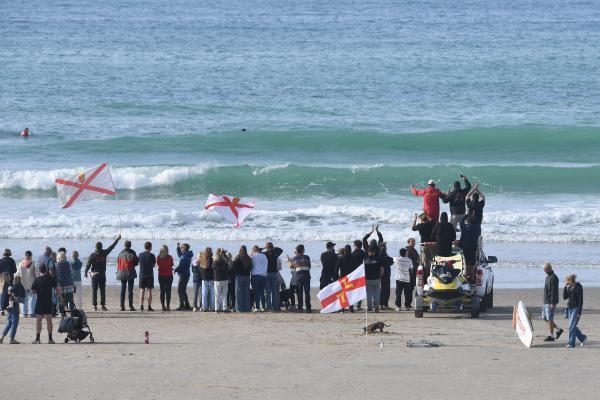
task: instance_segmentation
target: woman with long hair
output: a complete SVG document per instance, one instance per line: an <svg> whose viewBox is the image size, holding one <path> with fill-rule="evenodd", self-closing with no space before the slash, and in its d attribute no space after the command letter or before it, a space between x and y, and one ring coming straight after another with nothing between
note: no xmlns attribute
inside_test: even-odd
<svg viewBox="0 0 600 400"><path fill-rule="evenodd" d="M207 247L204 252L201 253L199 257L199 266L200 276L202 280L202 311L214 311L214 281L213 258L213 253L211 248Z"/></svg>
<svg viewBox="0 0 600 400"><path fill-rule="evenodd" d="M226 251L220 248L218 248L215 255L213 267L214 271L214 285L216 312L229 311L227 304L229 278L228 274L231 266L231 260Z"/></svg>
<svg viewBox="0 0 600 400"><path fill-rule="evenodd" d="M171 293L173 278L173 268L174 262L172 257L169 253L168 247L164 244L160 249L157 259L158 269L158 277L160 288L160 298L162 309L162 311L170 311Z"/></svg>
<svg viewBox="0 0 600 400"><path fill-rule="evenodd" d="M250 283L250 274L252 270L252 258L248 255L247 247L242 245L237 256L236 257L233 262L233 271L235 275L235 290L236 294L235 299L235 310L238 312L251 312Z"/></svg>

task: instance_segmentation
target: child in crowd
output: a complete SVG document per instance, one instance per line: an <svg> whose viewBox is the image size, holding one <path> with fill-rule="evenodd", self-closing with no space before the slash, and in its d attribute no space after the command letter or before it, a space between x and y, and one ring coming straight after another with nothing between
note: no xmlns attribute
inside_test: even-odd
<svg viewBox="0 0 600 400"><path fill-rule="evenodd" d="M14 281L11 285L10 280L10 276L7 272L0 275L0 287L2 287L3 298L2 310L7 310L7 323L0 338L0 344L2 344L6 336L10 331L10 344L19 344L20 342L16 341L15 338L19 322L19 303L24 301L25 297L25 288L23 287L21 278L19 275L15 276Z"/></svg>

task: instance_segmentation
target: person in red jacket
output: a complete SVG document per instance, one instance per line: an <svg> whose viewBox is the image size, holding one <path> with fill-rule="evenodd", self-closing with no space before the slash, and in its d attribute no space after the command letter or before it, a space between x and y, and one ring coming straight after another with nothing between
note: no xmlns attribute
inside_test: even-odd
<svg viewBox="0 0 600 400"><path fill-rule="evenodd" d="M439 200L445 198L445 194L438 189L435 184L434 180L429 180L427 188L421 189L416 189L414 185L411 185L411 192L416 196L424 197L423 210L431 219L432 221L437 222L439 218L440 211Z"/></svg>

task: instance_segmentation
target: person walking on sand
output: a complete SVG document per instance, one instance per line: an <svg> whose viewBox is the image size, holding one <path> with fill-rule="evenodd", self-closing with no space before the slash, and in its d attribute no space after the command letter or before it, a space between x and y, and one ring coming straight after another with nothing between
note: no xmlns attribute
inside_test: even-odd
<svg viewBox="0 0 600 400"><path fill-rule="evenodd" d="M442 199L444 203L449 203L449 207L451 215L450 222L454 225L455 229L458 229L459 223L462 217L466 215L466 197L471 189L471 184L465 175L461 175L465 185L462 189L460 181L455 181L453 190L448 192L444 198Z"/></svg>
<svg viewBox="0 0 600 400"><path fill-rule="evenodd" d="M423 199L423 211L429 216L432 221L437 222L440 214L440 207L439 200L443 199L447 196L437 188L435 182L429 179L427 188L421 189L416 189L414 185L411 185L411 191L413 195L425 198Z"/></svg>
<svg viewBox="0 0 600 400"><path fill-rule="evenodd" d="M267 257L258 246L253 246L252 253L251 285L254 297L254 312L262 311L266 311L265 285L268 268L268 261Z"/></svg>
<svg viewBox="0 0 600 400"><path fill-rule="evenodd" d="M83 265L81 260L79 258L79 252L75 250L72 252L72 256L71 269L74 286L75 296L75 302L77 309L83 309L83 290L82 283L81 270Z"/></svg>
<svg viewBox="0 0 600 400"><path fill-rule="evenodd" d="M228 312L227 302L229 283L229 271L231 267L231 258L224 249L218 248L215 255L213 267L214 271L214 288L215 308L215 312Z"/></svg>
<svg viewBox="0 0 600 400"><path fill-rule="evenodd" d="M215 310L214 302L214 271L213 264L214 262L212 248L207 247L200 257L199 269L202 282L202 310L206 312Z"/></svg>
<svg viewBox="0 0 600 400"><path fill-rule="evenodd" d="M238 254L233 261L233 269L235 276L235 288L236 294L235 298L236 304L234 309L238 312L251 312L250 285L250 275L252 268L252 259L248 254L246 246L241 246Z"/></svg>
<svg viewBox="0 0 600 400"><path fill-rule="evenodd" d="M173 270L174 262L172 257L169 253L168 246L162 245L156 261L158 266L158 276L160 291L160 299L162 311L170 311L171 295L173 280Z"/></svg>
<svg viewBox="0 0 600 400"><path fill-rule="evenodd" d="M33 258L32 252L29 250L25 252L25 257L19 264L17 274L21 277L23 285L25 289L25 300L22 309L22 316L25 318L34 316L34 313L36 297L34 293L32 292L31 287L36 277L36 267Z"/></svg>
<svg viewBox="0 0 600 400"><path fill-rule="evenodd" d="M179 307L175 311L190 311L193 309L190 305L187 293L187 286L191 275L190 270L194 255L194 254L190 249L190 245L186 243L181 245L177 242L177 254L179 258L178 266L175 268L174 272L178 274L179 279L178 284Z"/></svg>
<svg viewBox="0 0 600 400"><path fill-rule="evenodd" d="M262 251L268 259L268 266L265 285L267 310L272 311L280 311L279 291L278 276L277 262L283 251L280 247L274 247L273 243L267 242L264 249Z"/></svg>
<svg viewBox="0 0 600 400"><path fill-rule="evenodd" d="M107 311L106 304L106 274L107 258L108 256L116 246L121 238L120 234L116 239L107 249L103 249L103 245L102 242L96 242L95 251L89 255L86 265L85 276L87 278L91 270L92 290L92 303L94 311L97 311L97 296L98 288L100 291L100 303L103 311Z"/></svg>
<svg viewBox="0 0 600 400"><path fill-rule="evenodd" d="M131 248L132 242L128 240L124 242L124 249L119 254L117 258L117 269L116 278L121 282L120 299L120 311L125 311L125 300L126 292L128 292L128 302L130 311L136 311L136 310L133 304L134 292L134 282L137 277L137 273L135 268L138 264L138 257L135 251Z"/></svg>
<svg viewBox="0 0 600 400"><path fill-rule="evenodd" d="M566 284L563 291L563 299L568 300L567 307L568 312L567 313L569 320L569 340L567 348L575 348L576 340L580 340L582 348L587 339L587 336L583 334L581 330L577 327L580 320L583 307L583 286L578 282L576 282L576 274L571 274L566 277Z"/></svg>
<svg viewBox="0 0 600 400"><path fill-rule="evenodd" d="M46 264L42 264L39 268L40 276L36 278L32 286L32 290L37 296L35 311L36 317L36 337L33 344L41 344L40 337L42 326L42 320L45 319L48 333L48 344L54 344L52 336L53 327L52 323L53 309L52 297L54 292L57 292L57 297L60 297L60 291L57 287L56 281L48 272Z"/></svg>
<svg viewBox="0 0 600 400"><path fill-rule="evenodd" d="M156 256L151 252L152 248L152 242L145 242L144 247L145 251L141 252L138 257L139 267L140 265L139 278L140 300L140 310L144 312L144 297L145 299L146 289L148 293L147 300L147 311L151 312L154 311L151 305L152 303L152 291L154 287L154 269L156 265Z"/></svg>
<svg viewBox="0 0 600 400"><path fill-rule="evenodd" d="M551 263L545 263L544 267L544 271L547 275L545 280L544 293L544 302L542 310L542 318L548 323L550 334L544 341L551 342L559 339L563 332L563 330L557 326L554 320L555 309L559 301L559 279L554 272ZM556 329L556 337L553 335Z"/></svg>
<svg viewBox="0 0 600 400"><path fill-rule="evenodd" d="M17 275L14 277L13 282L10 282L10 274L6 272L0 273L0 290L2 290L4 300L0 307L3 310L7 310L7 323L0 338L0 344L2 344L6 336L10 333L10 344L21 344L15 339L19 321L19 310L21 301L23 301L25 297L25 289L21 282L21 276Z"/></svg>
<svg viewBox="0 0 600 400"><path fill-rule="evenodd" d="M305 249L304 245L300 244L295 248L295 255L292 259L290 268L296 271L298 304L298 312L302 312L305 304L305 313L311 313L311 301L310 284L311 276L310 272L311 268L311 261L309 256L304 254L305 253Z"/></svg>
<svg viewBox="0 0 600 400"><path fill-rule="evenodd" d="M407 255L407 251L405 248L401 248L399 252L399 257L395 257L396 275L396 296L395 303L397 312L401 311L402 299L402 295L404 292L404 304L406 311L412 308L412 300L413 288L411 282L411 272L414 268L412 260Z"/></svg>
<svg viewBox="0 0 600 400"><path fill-rule="evenodd" d="M330 241L326 243L326 251L321 254L321 259L322 271L320 279L320 289L322 289L331 283L338 279L336 272L336 267L338 260L338 256L335 251L335 243Z"/></svg>

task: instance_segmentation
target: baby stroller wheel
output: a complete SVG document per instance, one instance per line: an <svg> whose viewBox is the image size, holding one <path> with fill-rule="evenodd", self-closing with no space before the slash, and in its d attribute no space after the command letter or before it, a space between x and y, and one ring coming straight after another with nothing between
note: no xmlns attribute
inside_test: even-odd
<svg viewBox="0 0 600 400"><path fill-rule="evenodd" d="M66 337L64 340L64 343L68 343L69 341L68 337L67 339Z"/></svg>

